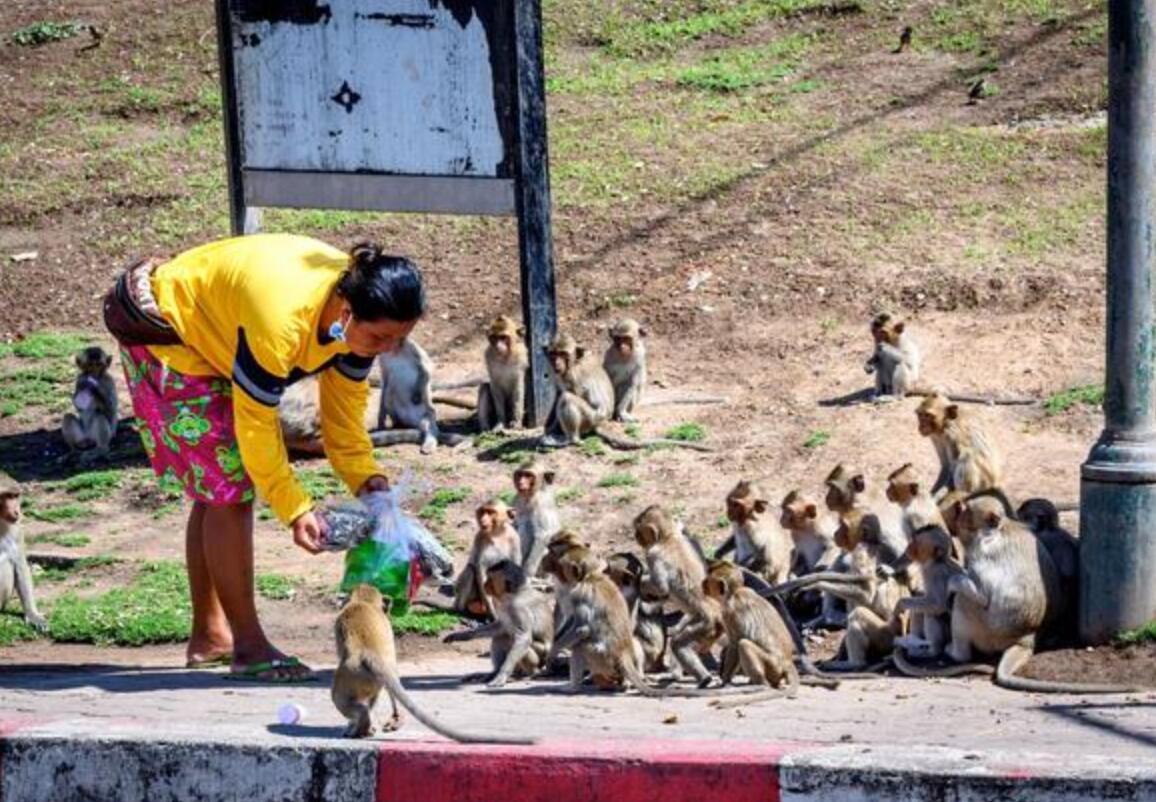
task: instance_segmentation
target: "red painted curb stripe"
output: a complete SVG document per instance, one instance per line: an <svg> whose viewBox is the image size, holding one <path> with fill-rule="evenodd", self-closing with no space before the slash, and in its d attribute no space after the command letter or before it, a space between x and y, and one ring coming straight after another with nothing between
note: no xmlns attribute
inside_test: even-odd
<svg viewBox="0 0 1156 802"><path fill-rule="evenodd" d="M806 745L711 741L646 741L634 742L603 741L599 743L551 741L533 746L469 746L446 742L393 742L383 747L378 760L377 802L518 802L646 802L660 798L664 802L703 802L708 799L725 799L729 802L780 802L778 767L783 755Z"/></svg>

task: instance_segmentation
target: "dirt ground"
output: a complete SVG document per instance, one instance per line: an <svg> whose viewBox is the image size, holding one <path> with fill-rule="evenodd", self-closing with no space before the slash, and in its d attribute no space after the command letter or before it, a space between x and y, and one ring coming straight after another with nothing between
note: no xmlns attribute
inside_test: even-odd
<svg viewBox="0 0 1156 802"><path fill-rule="evenodd" d="M643 410L642 431L651 437L688 421L705 426L713 454L676 450L592 456L573 450L548 455L567 494L565 521L606 549L628 546L627 522L647 503L667 504L707 544L721 543L722 499L738 478L754 478L774 501L795 487L819 496L825 474L840 461L864 470L876 485L903 461L934 477L935 452L916 432L913 399L884 405L829 403L866 387L867 320L882 308L903 314L924 350L926 382L949 390L1048 397L1070 387L1101 382L1104 326L1103 120L1105 69L1099 4L1049 3L1050 17L1008 14L985 29L990 46L978 54L930 44L893 56L889 51L905 20L930 42L938 24L936 4L924 2L902 9L868 2L852 13L796 15L766 22L729 40L705 35L674 58L690 59L723 47L750 47L791 33L813 37L805 75L820 88L786 97L727 98L699 124L671 115L669 87L645 80L630 97L552 93L550 100L557 196L554 236L560 320L580 341L596 349L609 322L624 314L646 322L654 390L685 389L728 397L721 406L656 406ZM0 141L16 142L0 158L16 172L0 208L0 256L35 248L37 259L0 266L0 341L47 328L99 333L98 300L119 265L145 250L171 251L222 232L224 190L218 185L211 210L181 207L199 167L174 156L152 179L129 186L106 173L116 167L73 151L57 130L67 104L120 125L119 139L140 137L143 160L158 129L219 125L219 113L196 102L198 87L213 86L216 66L210 8L184 1L163 8L135 0L124 4L15 2L5 14L10 29L46 17L82 19L109 30L102 47L80 54L73 41L37 48L0 47L0 83L22 88L0 110ZM417 333L446 380L479 374L483 323L498 313L518 313L516 232L512 222L385 215L320 226L298 217L294 228L341 244L370 236L414 257L427 276L432 309ZM1011 496L1077 500L1080 466L1102 425L1098 408L1077 405L1055 416L1036 406L969 408L1003 450ZM91 503L91 515L80 521L28 524L28 535L84 531L93 541L83 548L35 547L35 552L181 560L182 511L151 495L142 473L127 486ZM677 148L658 135L635 155L645 176L696 178L696 160L732 158L706 188L624 190L590 202L570 176L575 140L627 113L667 121ZM326 658L339 558L306 556L273 521L258 523L258 570L303 577L307 588L291 601L261 602L274 638L313 660ZM437 486L470 489L434 529L461 552L470 540L473 506L510 487L510 465L498 459L503 449L440 450L430 458L400 447L381 457L393 477L407 471L428 484L417 505ZM63 503L67 493L47 483L67 476L56 410L34 409L0 420L0 466L23 480L37 506ZM1156 685L1152 647L1055 652L1032 660L1035 676L1125 679ZM0 649L0 662L168 661L181 653L173 646L123 650L33 642ZM552 50L550 67L563 77L595 70L597 55L577 24ZM142 87L161 63L173 78L158 103L143 109L102 88L115 75ZM76 179L75 194L32 191L45 165ZM966 92L974 75L987 73L1000 92L970 105ZM131 432L121 431L118 465L143 466ZM448 648L431 639L406 637L402 655ZM164 225L175 209L193 222L173 235ZM112 570L89 578L98 590L124 580ZM547 23L561 24L572 4L547 6ZM629 473L630 484L604 480Z"/></svg>

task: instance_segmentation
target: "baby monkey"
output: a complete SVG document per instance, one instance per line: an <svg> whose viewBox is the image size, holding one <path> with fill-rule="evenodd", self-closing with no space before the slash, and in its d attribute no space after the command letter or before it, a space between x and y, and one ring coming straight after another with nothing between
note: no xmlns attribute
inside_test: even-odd
<svg viewBox="0 0 1156 802"><path fill-rule="evenodd" d="M949 639L950 615L949 582L953 576L965 574L963 568L953 557L953 538L942 525L926 525L915 532L905 554L905 559L917 563L922 573L923 595L900 598L896 604L892 624L900 629L899 618L904 612L912 612L912 625L909 634L895 639L895 645L910 654L932 658L940 656Z"/></svg>
<svg viewBox="0 0 1156 802"><path fill-rule="evenodd" d="M490 602L483 588L489 569L503 560L508 560L518 564L522 563L522 547L519 535L513 524L515 513L500 500L495 499L478 507L475 514L478 527L467 561L454 583L454 609L476 615L492 614Z"/></svg>
<svg viewBox="0 0 1156 802"><path fill-rule="evenodd" d="M74 359L79 372L75 382L72 401L76 411L65 414L62 421L61 433L72 454L82 452L82 461L108 457L111 440L115 437L117 426L118 402L115 382L109 371L113 358L98 345L82 349Z"/></svg>
<svg viewBox="0 0 1156 802"><path fill-rule="evenodd" d="M386 732L398 730L402 722L398 702L424 725L442 736L464 743L497 743L530 744L534 739L485 736L461 732L442 723L422 710L402 686L398 672L392 627L384 608L384 601L380 592L370 585L362 584L355 587L348 602L336 618L335 630L338 664L334 672L331 698L338 710L350 722L345 737L369 737L376 733L374 709L382 690L386 691L392 707L392 717L381 729Z"/></svg>
<svg viewBox="0 0 1156 802"><path fill-rule="evenodd" d="M22 606L25 621L36 629L47 630L47 621L37 608L35 601L30 567L26 559L24 541L20 528L21 512L21 487L4 475L0 473L0 612L4 609L9 599L14 595L19 599Z"/></svg>

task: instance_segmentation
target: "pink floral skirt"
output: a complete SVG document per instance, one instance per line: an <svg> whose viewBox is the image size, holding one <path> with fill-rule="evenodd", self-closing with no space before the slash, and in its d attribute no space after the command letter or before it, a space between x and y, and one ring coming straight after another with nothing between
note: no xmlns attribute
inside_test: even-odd
<svg viewBox="0 0 1156 802"><path fill-rule="evenodd" d="M250 502L254 499L254 488L241 460L234 430L231 382L218 376L188 376L166 367L144 346L121 346L121 356L141 440L163 490L175 493L183 491L191 499L213 505L228 505Z"/></svg>

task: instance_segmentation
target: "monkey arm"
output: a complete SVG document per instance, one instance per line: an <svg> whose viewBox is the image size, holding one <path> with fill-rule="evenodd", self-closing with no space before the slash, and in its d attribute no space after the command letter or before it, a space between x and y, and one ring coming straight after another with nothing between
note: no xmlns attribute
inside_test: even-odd
<svg viewBox="0 0 1156 802"><path fill-rule="evenodd" d="M811 586L813 589L836 596L849 604L866 605L870 604L872 594L865 587L854 584L838 584L826 582L818 582Z"/></svg>
<svg viewBox="0 0 1156 802"><path fill-rule="evenodd" d="M369 478L384 473L373 458L373 446L364 423L369 393L367 380L352 378L352 375L362 375L340 361L334 366L322 372L319 379L320 417L321 429L326 455L334 470L355 495ZM364 375L368 376L370 361L364 365ZM353 358L347 355L347 362Z"/></svg>
<svg viewBox="0 0 1156 802"><path fill-rule="evenodd" d="M446 643L463 642L483 638L492 638L502 634L504 630L500 622L494 621L473 629L454 632L447 635L442 641Z"/></svg>
<svg viewBox="0 0 1156 802"><path fill-rule="evenodd" d="M45 628L47 622L38 610L34 598L30 567L22 551L18 551L14 560L16 592L21 602L25 619L30 624L39 629Z"/></svg>
<svg viewBox="0 0 1156 802"><path fill-rule="evenodd" d="M955 593L966 598L981 608L986 609L990 601L989 597L978 586L971 577L963 574L958 574L951 577L948 583L947 589L949 594Z"/></svg>
<svg viewBox="0 0 1156 802"><path fill-rule="evenodd" d="M589 639L592 631L587 623L578 624L572 616L559 630L555 637L552 653L556 653L567 649L571 649Z"/></svg>
<svg viewBox="0 0 1156 802"><path fill-rule="evenodd" d="M544 558L548 542L545 537L539 536L533 540L530 550L524 559L522 567L527 577L532 578L538 575L542 559Z"/></svg>
<svg viewBox="0 0 1156 802"><path fill-rule="evenodd" d="M948 612L948 607L945 599L936 598L930 595L912 596L902 598L897 602L895 610L896 614L905 611L920 613L927 615L938 616Z"/></svg>
<svg viewBox="0 0 1156 802"><path fill-rule="evenodd" d="M726 539L726 541L715 550L714 555L714 559L723 559L726 555L735 550L736 546L736 539L733 534Z"/></svg>

